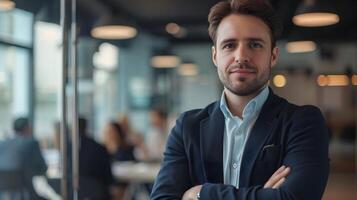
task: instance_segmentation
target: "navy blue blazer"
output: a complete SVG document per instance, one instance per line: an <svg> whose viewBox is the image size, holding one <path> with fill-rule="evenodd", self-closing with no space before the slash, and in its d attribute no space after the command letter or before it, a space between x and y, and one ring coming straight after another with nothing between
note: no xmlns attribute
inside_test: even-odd
<svg viewBox="0 0 357 200"><path fill-rule="evenodd" d="M203 109L193 110L183 113L178 119L169 136L161 168L154 185L150 199L154 200L161 199L181 199L185 191L196 185L203 185L200 193L201 199L261 200L316 200L321 199L327 182L329 170L328 147L328 133L325 122L319 109L313 106L298 106L291 104L284 99L273 94L271 89L269 95L251 132L246 144L243 155L240 174L240 188L238 189L231 185L223 185L223 151L224 117L219 106L219 101L211 104ZM264 184L281 165L290 166L292 170L281 187L277 189L263 189Z"/></svg>

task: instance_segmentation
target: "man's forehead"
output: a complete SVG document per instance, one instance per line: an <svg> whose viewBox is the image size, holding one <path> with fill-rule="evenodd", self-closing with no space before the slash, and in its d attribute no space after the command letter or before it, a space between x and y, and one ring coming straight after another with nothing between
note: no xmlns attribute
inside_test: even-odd
<svg viewBox="0 0 357 200"><path fill-rule="evenodd" d="M237 14L231 14L223 19L218 27L217 32L217 43L224 41L233 39L238 40L250 40L255 39L260 40L266 42L270 42L270 30L268 26L260 19L254 16L249 15Z"/></svg>

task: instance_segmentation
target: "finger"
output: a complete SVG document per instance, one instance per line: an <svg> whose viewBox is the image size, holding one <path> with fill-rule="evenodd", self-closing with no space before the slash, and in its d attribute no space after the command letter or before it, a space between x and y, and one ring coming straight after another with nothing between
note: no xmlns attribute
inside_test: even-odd
<svg viewBox="0 0 357 200"><path fill-rule="evenodd" d="M285 177L289 174L290 170L290 167L289 167L285 168L285 169L281 171L281 170L276 171L280 173L274 173L270 179L268 180L264 186L264 188L270 188L274 186L278 181L284 177Z"/></svg>
<svg viewBox="0 0 357 200"><path fill-rule="evenodd" d="M279 168L270 178L265 185L265 187L272 187L275 183L281 179L281 177L282 177L286 176L289 172L290 168L288 167L283 166Z"/></svg>
<svg viewBox="0 0 357 200"><path fill-rule="evenodd" d="M275 173L270 177L272 177L280 173L285 169L286 169L286 166L282 165L279 169L275 171Z"/></svg>
<svg viewBox="0 0 357 200"><path fill-rule="evenodd" d="M281 178L276 184L274 184L272 188L275 189L279 188L285 181L287 179L285 177Z"/></svg>
<svg viewBox="0 0 357 200"><path fill-rule="evenodd" d="M271 179L273 183L272 185L273 185L278 182L278 181L284 177L286 177L290 172L290 167L288 167L286 168L278 174L275 174L277 175L271 177Z"/></svg>

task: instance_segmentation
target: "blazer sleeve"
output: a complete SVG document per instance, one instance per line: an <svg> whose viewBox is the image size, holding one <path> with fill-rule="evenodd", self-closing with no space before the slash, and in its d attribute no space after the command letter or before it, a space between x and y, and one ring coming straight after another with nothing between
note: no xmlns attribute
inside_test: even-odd
<svg viewBox="0 0 357 200"><path fill-rule="evenodd" d="M218 200L220 199L243 200L316 200L321 199L327 182L329 170L328 147L328 132L324 120L320 111L316 107L310 106L305 106L296 111L286 127L286 138L285 155L283 159L283 164L292 168L292 170L281 187L277 189L264 189L262 184L245 188L236 189L235 187L221 184L213 184L207 183L203 185L200 195L202 200L210 199Z"/></svg>
<svg viewBox="0 0 357 200"><path fill-rule="evenodd" d="M181 199L185 191L189 189L191 185L188 167L188 161L186 156L185 151L183 140L183 123L184 113L178 119L168 138L166 149L164 153L164 158L162 162L160 171L157 177L151 194L150 199L153 200Z"/></svg>

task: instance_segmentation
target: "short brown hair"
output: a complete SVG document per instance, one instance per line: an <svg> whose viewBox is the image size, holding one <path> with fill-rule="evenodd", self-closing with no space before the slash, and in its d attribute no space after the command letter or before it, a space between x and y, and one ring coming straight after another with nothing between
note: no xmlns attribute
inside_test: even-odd
<svg viewBox="0 0 357 200"><path fill-rule="evenodd" d="M270 31L271 40L272 48L276 46L276 38L280 36L282 29L282 25L274 11L274 10L270 3L266 0L231 0L231 2L225 1L220 2L211 8L208 18L209 26L209 34L215 46L216 43L216 33L219 25L224 18L231 14L242 14L251 15L256 17L260 19L269 27Z"/></svg>

